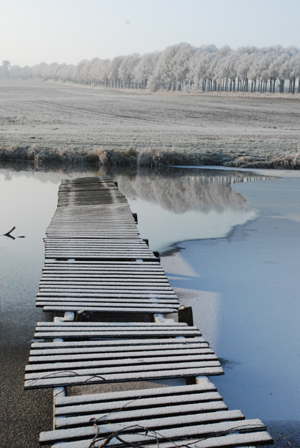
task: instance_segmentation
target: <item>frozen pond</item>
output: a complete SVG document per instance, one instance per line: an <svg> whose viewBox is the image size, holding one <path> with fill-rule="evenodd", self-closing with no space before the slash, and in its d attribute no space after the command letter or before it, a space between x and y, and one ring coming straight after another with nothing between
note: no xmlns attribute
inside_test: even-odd
<svg viewBox="0 0 300 448"><path fill-rule="evenodd" d="M241 409L247 418L257 417L263 420L300 420L300 398L299 377L300 373L299 330L300 253L299 248L300 226L300 177L266 178L262 175L235 171L174 169L159 174L151 173L136 174L119 172L112 174L129 201L132 211L138 213L141 236L149 239L151 249L162 252L162 263L173 287L177 290L182 303L191 304L194 310L194 319L218 356L224 360L225 376L211 379L217 386L227 405L233 409ZM0 169L0 235L17 226L12 235L26 237L14 239L0 236L1 336L1 348L5 361L1 366L1 377L5 379L4 400L6 410L4 422L14 447L25 446L15 440L15 431L23 431L24 424L32 427L32 440L26 446L34 446L37 432L51 428L51 393L47 391L22 392L24 369L36 322L53 318L35 307L35 299L44 259L43 236L56 208L58 186L62 178L95 175L100 173L46 173Z"/></svg>

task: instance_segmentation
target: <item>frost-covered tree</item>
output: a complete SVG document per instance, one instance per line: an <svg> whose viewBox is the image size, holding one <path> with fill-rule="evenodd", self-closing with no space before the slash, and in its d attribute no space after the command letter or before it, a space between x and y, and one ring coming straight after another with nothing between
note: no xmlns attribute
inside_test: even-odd
<svg viewBox="0 0 300 448"><path fill-rule="evenodd" d="M290 93L300 92L300 49L293 46L285 48L278 46L260 48L252 47L241 47L234 51L226 45L219 49L213 45L202 46L197 48L185 43L181 43L167 47L163 52L148 53L142 56L136 54L116 57L112 60L95 58L90 61L84 60L75 65L60 64L54 63L50 64L42 63L32 67L10 67L9 61L4 61L0 69L0 77L8 78L8 70L11 78L18 78L27 79L33 77L49 80L97 85L118 88L146 88L152 91L159 89L170 90L180 90L185 87L189 90L216 91L225 91L229 92L242 91L263 93L267 91L273 94L278 87L279 92L284 92L287 80L289 82L288 89Z"/></svg>
<svg viewBox="0 0 300 448"><path fill-rule="evenodd" d="M173 70L173 61L179 47L179 45L168 46L164 51L162 51L157 62L154 73L155 80L158 86L167 90L171 90L171 89L175 90L176 82L175 74Z"/></svg>
<svg viewBox="0 0 300 448"><path fill-rule="evenodd" d="M158 60L160 55L160 52L156 52L152 53L149 53L144 55L140 60L133 70L133 76L136 81L141 87L142 88L147 88L149 80L149 79L153 74Z"/></svg>
<svg viewBox="0 0 300 448"><path fill-rule="evenodd" d="M110 87L120 87L119 70L119 68L124 58L124 56L120 56L113 58L108 65L107 70L107 77L110 83Z"/></svg>
<svg viewBox="0 0 300 448"><path fill-rule="evenodd" d="M9 78L9 70L11 66L11 64L9 60L3 60L2 63L2 77L5 78Z"/></svg>
<svg viewBox="0 0 300 448"><path fill-rule="evenodd" d="M135 53L135 54L130 55L125 57L122 61L119 67L118 74L119 78L122 82L122 87L126 88L131 88L134 81L134 70L136 66L137 66L141 59L140 55Z"/></svg>
<svg viewBox="0 0 300 448"><path fill-rule="evenodd" d="M185 86L185 82L189 71L189 62L195 52L195 48L190 45L186 43L182 43L177 46L175 54L171 62L171 67L174 74L174 78L173 89L181 90Z"/></svg>

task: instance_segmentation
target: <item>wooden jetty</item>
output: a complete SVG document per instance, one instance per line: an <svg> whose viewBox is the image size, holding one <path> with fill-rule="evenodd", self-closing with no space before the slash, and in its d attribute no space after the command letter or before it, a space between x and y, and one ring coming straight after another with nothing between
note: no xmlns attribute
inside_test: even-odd
<svg viewBox="0 0 300 448"><path fill-rule="evenodd" d="M164 315L176 312L180 304L160 264L159 256L150 250L146 241L141 239L136 225L137 217L132 215L126 199L109 177L63 180L59 189L57 210L46 232L45 245L45 262L36 303L46 311L63 313L65 317L56 317L53 322L38 322L25 375L25 389L54 388L54 411L53 430L40 433L40 443L64 448L92 448L106 445L112 447L135 446L168 448L184 446L195 447L222 447L255 446L273 442L260 419L246 420L241 411L230 411L207 376L223 374L220 362L197 327L165 318ZM171 378L186 379L187 385L74 396L67 396L67 387L97 384L110 383L156 380L166 380ZM146 322L133 321L109 322L104 316L111 317L115 312L119 316L150 316ZM84 313L89 313L89 321L80 321L79 317Z"/></svg>

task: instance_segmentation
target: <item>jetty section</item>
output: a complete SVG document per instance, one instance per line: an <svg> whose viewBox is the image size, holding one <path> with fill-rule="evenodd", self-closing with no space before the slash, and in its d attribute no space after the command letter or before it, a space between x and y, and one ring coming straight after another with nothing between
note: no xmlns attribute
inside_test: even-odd
<svg viewBox="0 0 300 448"><path fill-rule="evenodd" d="M63 181L59 189L58 207L46 232L45 245L45 262L36 304L57 314L53 322L38 322L25 374L25 389L53 388L53 430L40 433L40 443L65 448L120 447L205 447L254 446L273 442L260 419L246 420L240 410L229 410L208 376L224 374L217 357L196 326L168 318L168 314L178 311L181 305L160 264L159 254L152 252L140 236L136 225L137 217L132 214L126 199L109 177L85 178ZM182 379L179 385L154 388L149 382L149 389L135 390L129 386L136 381L168 380L173 378ZM101 384L114 383L126 382L129 390L101 393ZM85 393L85 386L98 384L98 392L93 394ZM81 395L68 395L69 386L80 386ZM111 316L119 316L115 321L111 321Z"/></svg>

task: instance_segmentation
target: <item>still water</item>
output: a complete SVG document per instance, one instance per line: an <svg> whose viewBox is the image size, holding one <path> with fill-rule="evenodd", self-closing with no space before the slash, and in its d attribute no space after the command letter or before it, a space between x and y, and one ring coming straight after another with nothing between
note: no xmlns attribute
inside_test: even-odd
<svg viewBox="0 0 300 448"><path fill-rule="evenodd" d="M138 214L140 235L149 239L151 249L161 252L163 265L172 285L177 291L182 303L193 305L195 322L223 362L225 376L210 379L216 384L226 403L231 409L241 409L247 418L258 417L264 420L300 420L300 386L299 312L300 278L299 274L300 256L300 177L279 179L247 172L191 169L174 169L159 173L147 172L134 173L126 172L111 173L128 200L133 211ZM44 259L43 236L56 208L58 186L63 178L98 175L100 172L78 173L18 171L0 168L0 234L2 235L15 226L14 239L0 236L1 336L2 350L8 362L1 364L1 375L6 378L7 425L22 411L20 407L27 404L22 392L23 371L36 321L53 318L35 307L35 299ZM39 430L46 429L39 417L41 410L37 406L36 417L31 414L30 419ZM9 397L9 390L13 387L16 392Z"/></svg>

